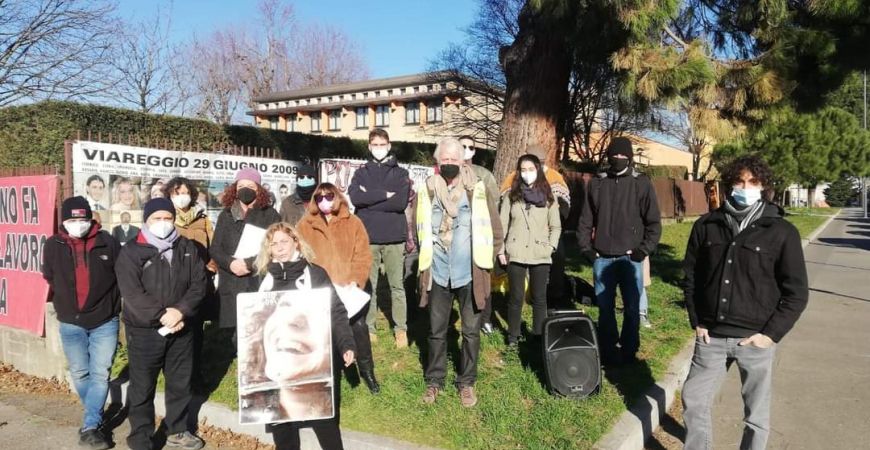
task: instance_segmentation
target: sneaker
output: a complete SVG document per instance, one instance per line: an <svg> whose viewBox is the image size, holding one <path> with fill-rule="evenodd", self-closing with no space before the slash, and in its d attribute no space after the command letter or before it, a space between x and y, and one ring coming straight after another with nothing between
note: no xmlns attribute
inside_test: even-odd
<svg viewBox="0 0 870 450"><path fill-rule="evenodd" d="M174 434L167 437L166 443L166 447L173 448L179 448L187 450L198 450L204 447L205 445L204 441L186 430L185 432Z"/></svg>
<svg viewBox="0 0 870 450"><path fill-rule="evenodd" d="M440 392L440 387L433 385L428 385L422 397L422 401L426 404L432 404L436 401L437 397Z"/></svg>
<svg viewBox="0 0 870 450"><path fill-rule="evenodd" d="M652 328L651 322L649 320L647 314L641 314L640 317L640 323L641 327L646 328Z"/></svg>
<svg viewBox="0 0 870 450"><path fill-rule="evenodd" d="M474 392L474 388L470 386L466 386L461 388L460 389L460 402L463 407L469 408L474 407L477 403L477 398Z"/></svg>
<svg viewBox="0 0 870 450"><path fill-rule="evenodd" d="M400 349L408 347L408 343L407 332L404 330L396 330L395 335L396 347Z"/></svg>
<svg viewBox="0 0 870 450"><path fill-rule="evenodd" d="M485 335L489 335L493 333L494 329L491 323L487 322L482 325L481 330Z"/></svg>
<svg viewBox="0 0 870 450"><path fill-rule="evenodd" d="M79 445L85 447L95 450L102 450L110 448L110 444L103 434L97 429L88 429L90 430L80 431Z"/></svg>
<svg viewBox="0 0 870 450"><path fill-rule="evenodd" d="M372 343L376 343L378 340L378 335L373 332L369 332L370 342Z"/></svg>

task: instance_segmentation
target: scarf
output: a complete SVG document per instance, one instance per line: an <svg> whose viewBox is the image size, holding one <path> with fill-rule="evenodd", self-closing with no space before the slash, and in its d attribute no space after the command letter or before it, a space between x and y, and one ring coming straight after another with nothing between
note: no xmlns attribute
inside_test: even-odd
<svg viewBox="0 0 870 450"><path fill-rule="evenodd" d="M308 264L304 258L299 258L298 260L285 262L270 262L267 267L268 273L273 277L273 286L271 290L276 291L295 289L295 282L303 273Z"/></svg>
<svg viewBox="0 0 870 450"><path fill-rule="evenodd" d="M154 246L166 261L171 265L173 251L172 247L179 237L178 231L174 228L170 234L165 239L161 239L151 233L147 226L143 226L140 231L141 234L147 243Z"/></svg>
<svg viewBox="0 0 870 450"><path fill-rule="evenodd" d="M547 201L547 197L541 190L530 187L524 184L521 187L523 198L526 204L526 208L529 209L533 206L538 207L544 207Z"/></svg>
<svg viewBox="0 0 870 450"><path fill-rule="evenodd" d="M440 224L438 234L441 245L447 250L451 248L452 241L453 221L458 215L459 203L462 195L467 195L466 191L473 191L477 178L472 168L466 165L460 166L459 181L452 189L448 188L446 180L441 175L434 175L429 177L426 182L428 189L432 191L434 196L445 211Z"/></svg>
<svg viewBox="0 0 870 450"><path fill-rule="evenodd" d="M186 228L197 219L199 218L204 211L201 205L196 205L191 207L186 211L176 209L176 214L175 225L178 227Z"/></svg>
<svg viewBox="0 0 870 450"><path fill-rule="evenodd" d="M764 201L759 201L752 205L740 209L732 203L730 198L725 201L724 205L726 219L735 237L738 234L762 216L765 203Z"/></svg>

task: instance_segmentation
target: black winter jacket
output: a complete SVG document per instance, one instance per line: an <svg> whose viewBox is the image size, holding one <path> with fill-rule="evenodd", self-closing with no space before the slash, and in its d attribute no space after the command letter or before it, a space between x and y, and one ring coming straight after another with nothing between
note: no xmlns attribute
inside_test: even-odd
<svg viewBox="0 0 870 450"><path fill-rule="evenodd" d="M237 206L223 209L218 218L210 251L210 256L215 260L219 268L219 276L218 295L220 299L219 326L225 328L231 328L236 326L236 296L240 293L257 291L259 284L253 265L255 257L246 259L247 266L251 273L242 277L237 276L229 269L231 264L245 225L249 224L265 229L275 223L281 222L281 217L275 209L269 206L249 210L244 219L239 218ZM236 214L232 211L236 207Z"/></svg>
<svg viewBox="0 0 870 450"><path fill-rule="evenodd" d="M598 178L593 178L587 186L586 197L578 226L578 241L581 251L594 250L603 256L625 255L627 251L639 248L648 256L655 250L661 236L661 218L654 189L648 177L631 169L619 176L607 173L600 174Z"/></svg>
<svg viewBox="0 0 870 450"><path fill-rule="evenodd" d="M387 244L404 243L407 238L407 227L405 215L405 210L409 203L410 181L408 171L398 165L395 156L391 155L385 162L381 163L370 160L355 172L347 193L355 209L355 213L362 221L365 226L371 244ZM393 197L387 198L388 191L394 193Z"/></svg>
<svg viewBox="0 0 870 450"><path fill-rule="evenodd" d="M75 276L75 258L70 247L61 235L55 235L48 239L44 246L43 276L48 282L53 293L52 300L60 322L72 324L88 329L92 329L101 325L118 315L121 307L120 295L114 269L121 249L120 244L105 231L96 233L94 245L87 257L90 285L87 299L83 309L79 311L77 302Z"/></svg>
<svg viewBox="0 0 870 450"><path fill-rule="evenodd" d="M123 320L127 326L142 328L161 328L160 318L169 307L177 308L186 318L194 317L206 293L206 269L195 243L181 236L173 243L171 266L162 256L155 247L146 242L141 234L137 239L129 241L122 249L116 267L116 273L121 293L124 299L124 309Z"/></svg>
<svg viewBox="0 0 870 450"><path fill-rule="evenodd" d="M684 292L690 323L693 328L701 325L715 333L717 329L727 337L744 337L760 332L778 343L793 326L806 306L808 299L808 283L800 236L796 228L783 218L783 209L768 202L761 217L735 237L721 208L703 216L694 224L688 244L684 264Z"/></svg>

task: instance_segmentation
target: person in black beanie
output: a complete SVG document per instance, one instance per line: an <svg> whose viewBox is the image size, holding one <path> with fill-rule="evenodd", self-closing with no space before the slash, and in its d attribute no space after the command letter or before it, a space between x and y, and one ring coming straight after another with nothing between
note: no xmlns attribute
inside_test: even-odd
<svg viewBox="0 0 870 450"><path fill-rule="evenodd" d="M281 204L280 211L283 222L288 223L295 226L305 214L307 205L310 200L316 186L316 172L314 168L308 165L303 165L298 168L296 175L296 187L294 193L284 198Z"/></svg>
<svg viewBox="0 0 870 450"><path fill-rule="evenodd" d="M166 412L164 420L168 434L166 445L171 448L200 449L205 443L187 429L188 408L191 398L191 383L194 345L192 327L186 326L196 314L205 295L206 269L196 244L180 235L175 228L175 207L169 199L155 198L146 203L143 213L145 224L137 238L123 247L116 268L119 287L124 299L124 317L129 365L128 413L131 429L126 445L135 450L155 448L152 439L155 429L153 400L159 372L164 371Z"/></svg>
<svg viewBox="0 0 870 450"><path fill-rule="evenodd" d="M661 220L655 192L650 179L632 168L634 154L631 141L624 137L615 137L607 149L609 168L590 181L578 226L578 242L582 255L593 264L594 281L597 302L600 312L598 323L599 345L603 362L609 365L635 362L639 344L640 313L639 308L640 296L643 289L643 261L656 247L661 236ZM615 314L615 297L617 284L620 288L624 306L623 314L624 318L621 337L618 332Z"/></svg>
<svg viewBox="0 0 870 450"><path fill-rule="evenodd" d="M52 291L52 299L60 325L60 336L74 387L84 408L83 424L79 431L79 444L94 449L107 449L112 444L101 431L103 408L107 399L110 371L118 340L119 316L121 301L115 274L113 269L121 247L94 219L89 202L82 196L65 199L62 205L62 224L57 233L45 242L42 272Z"/></svg>

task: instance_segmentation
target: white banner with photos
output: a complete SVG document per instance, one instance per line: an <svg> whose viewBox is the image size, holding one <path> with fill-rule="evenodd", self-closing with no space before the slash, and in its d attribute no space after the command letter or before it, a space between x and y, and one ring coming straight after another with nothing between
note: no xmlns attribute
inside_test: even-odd
<svg viewBox="0 0 870 450"><path fill-rule="evenodd" d="M334 184L345 196L353 212L353 206L347 193L355 171L367 162L365 160L351 159L341 159L332 158L328 159L321 159L319 165L319 178L320 182L328 182ZM399 166L408 170L412 183L412 187L416 187L420 183L424 182L428 177L434 174L434 168L430 166L425 166L413 164L400 163Z"/></svg>
<svg viewBox="0 0 870 450"><path fill-rule="evenodd" d="M239 420L241 424L255 424L322 419L334 417L335 411L332 359L330 289L323 288L238 294L237 301Z"/></svg>

